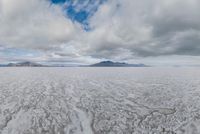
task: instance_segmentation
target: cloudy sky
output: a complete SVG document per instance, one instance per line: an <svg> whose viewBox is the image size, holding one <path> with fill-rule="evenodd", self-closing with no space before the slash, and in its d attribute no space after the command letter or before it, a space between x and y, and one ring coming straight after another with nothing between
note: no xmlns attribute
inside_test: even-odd
<svg viewBox="0 0 200 134"><path fill-rule="evenodd" d="M60 63L65 64L89 64L105 60L121 61L131 63L141 63L158 66L169 66L180 65L193 66L200 65L200 0L16 0L0 0L0 63L16 62L21 61L29 61L40 62L50 64Z"/></svg>

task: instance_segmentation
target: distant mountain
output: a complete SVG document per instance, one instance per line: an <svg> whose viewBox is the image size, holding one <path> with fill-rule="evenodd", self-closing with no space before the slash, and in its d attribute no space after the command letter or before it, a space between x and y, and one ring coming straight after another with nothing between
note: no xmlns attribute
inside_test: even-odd
<svg viewBox="0 0 200 134"><path fill-rule="evenodd" d="M26 62L13 63L5 64L0 64L0 67L150 67L144 64L130 64L122 62L105 61L103 61L95 64L89 65L72 65L68 64L70 65L61 64L45 65L41 64L28 61L24 61Z"/></svg>
<svg viewBox="0 0 200 134"><path fill-rule="evenodd" d="M130 64L122 62L117 62L107 61L103 61L95 64L90 65L90 67L149 67L147 65L143 64Z"/></svg>
<svg viewBox="0 0 200 134"><path fill-rule="evenodd" d="M6 67L8 65L2 64L0 64L0 67Z"/></svg>
<svg viewBox="0 0 200 134"><path fill-rule="evenodd" d="M10 63L5 66L9 67L43 67L43 65L41 64L36 63L27 61L26 62L14 63Z"/></svg>

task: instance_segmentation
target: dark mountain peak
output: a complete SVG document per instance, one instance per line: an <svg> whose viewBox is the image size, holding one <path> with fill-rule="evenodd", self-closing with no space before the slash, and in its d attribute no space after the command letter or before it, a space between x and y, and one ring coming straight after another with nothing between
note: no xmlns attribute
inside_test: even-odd
<svg viewBox="0 0 200 134"><path fill-rule="evenodd" d="M130 64L123 62L119 62L107 61L103 61L95 64L93 64L89 66L96 67L147 67L147 65L143 64Z"/></svg>
<svg viewBox="0 0 200 134"><path fill-rule="evenodd" d="M36 63L28 61L23 61L25 62L14 63L10 63L6 66L13 67L39 67L43 66L43 65Z"/></svg>
<svg viewBox="0 0 200 134"><path fill-rule="evenodd" d="M34 62L27 61L23 61L25 62L20 62L20 64L32 64Z"/></svg>
<svg viewBox="0 0 200 134"><path fill-rule="evenodd" d="M99 62L102 63L108 64L111 63L115 63L111 61L101 61L103 62Z"/></svg>
<svg viewBox="0 0 200 134"><path fill-rule="evenodd" d="M115 62L111 61L107 60L109 61L103 61L99 63L110 64L127 64L124 62Z"/></svg>

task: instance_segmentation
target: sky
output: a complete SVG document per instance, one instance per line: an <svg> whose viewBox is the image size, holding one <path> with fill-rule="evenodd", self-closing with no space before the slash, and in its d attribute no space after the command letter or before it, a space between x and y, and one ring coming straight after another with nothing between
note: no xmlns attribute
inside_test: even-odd
<svg viewBox="0 0 200 134"><path fill-rule="evenodd" d="M25 61L29 61L50 64L90 64L106 60L118 61L132 63L142 63L154 66L200 66L200 0L122 0L27 0L0 0L0 63L4 63Z"/></svg>

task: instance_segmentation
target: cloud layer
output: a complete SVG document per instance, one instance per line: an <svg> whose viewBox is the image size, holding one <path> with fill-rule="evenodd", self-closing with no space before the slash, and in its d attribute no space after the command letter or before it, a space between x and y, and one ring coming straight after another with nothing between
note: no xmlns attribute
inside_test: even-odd
<svg viewBox="0 0 200 134"><path fill-rule="evenodd" d="M85 30L82 25L82 24L72 20L65 12L68 3L60 4L53 4L49 1L45 0L18 0L17 3L13 0L0 0L0 42L1 48L14 48L31 50L41 54L41 61L68 62L89 63L104 59L109 59L121 61L132 61L140 59L149 63L148 59L155 62L152 58L162 61L160 57L174 57L175 61L183 62L180 58L187 60L185 63L191 58L200 56L200 0L139 0L108 0L102 4L100 0L97 1L95 6L100 5L99 8L92 7L92 4L85 3L81 4L77 1L72 4L77 5L77 10L82 10L84 4L90 6L86 6L87 12L91 10L91 14L86 20L91 30ZM191 60L194 64L199 60ZM40 62L40 57L36 59ZM2 49L0 49L0 56L1 54Z"/></svg>
<svg viewBox="0 0 200 134"><path fill-rule="evenodd" d="M111 0L102 6L96 14L91 20L91 24L95 29L94 31L105 32L99 37L105 39L100 44L95 47L98 52L104 52L111 49L117 51L120 49L124 49L128 50L135 56L148 56L171 55L199 55L200 47L199 42L200 44L200 28L200 16L198 13L200 9L200 2L197 0L184 0L186 1L178 0L166 0L162 1L154 0L142 0L138 2L137 0L127 0L121 1Z"/></svg>
<svg viewBox="0 0 200 134"><path fill-rule="evenodd" d="M64 43L69 41L74 37L74 33L81 30L80 26L73 23L68 19L64 15L60 7L51 5L48 1L42 0L19 0L16 2L13 0L0 0L0 24L1 28L0 33L0 42L2 45L6 45L15 47L19 47L39 49L48 49L55 45Z"/></svg>

